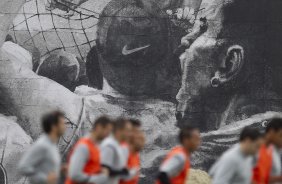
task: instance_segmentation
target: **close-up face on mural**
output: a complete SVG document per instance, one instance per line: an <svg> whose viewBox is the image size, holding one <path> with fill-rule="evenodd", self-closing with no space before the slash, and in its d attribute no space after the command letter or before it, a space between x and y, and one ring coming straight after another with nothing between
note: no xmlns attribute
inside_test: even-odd
<svg viewBox="0 0 282 184"><path fill-rule="evenodd" d="M177 117L180 123L194 123L206 130L217 129L221 126L240 120L245 119L255 114L273 110L277 110L281 108L280 101L276 98L279 93L279 87L273 82L278 80L279 76L274 74L279 64L277 62L279 52L276 47L281 36L273 33L280 30L281 26L276 22L267 22L271 19L276 20L282 16L273 8L266 10L265 7L279 6L279 2L263 2L256 3L255 8L252 1L243 2L239 1L202 1L202 5L205 9L198 13L198 17L207 19L207 31L191 42L190 45L182 59L184 63L182 67L182 84L177 96L178 103L177 112ZM198 29L196 24L193 29ZM240 8L240 13L236 12ZM189 39L189 33L186 37Z"/></svg>
<svg viewBox="0 0 282 184"><path fill-rule="evenodd" d="M61 110L66 120L66 130L56 130L64 133L58 140L60 153L66 162L71 149L79 139L93 128L96 118L105 114L111 118L130 117L141 120L140 136L142 140L131 140L138 143L139 150L144 147L141 153L141 184L154 183L161 161L170 149L178 144L178 132L183 131L190 127L196 127L198 142L190 142L188 132L184 140L194 145L191 157L191 166L207 172L222 153L237 143L241 130L246 127L263 130L271 119L281 117L282 99L281 73L282 13L282 2L274 0L57 0L1 0L0 5L0 35L1 56L0 63L0 128L0 173L0 184L28 184L28 180L16 171L17 163L21 156L42 134L41 116L51 110ZM251 137L249 142L257 141L252 147L257 147L261 143ZM99 128L106 133L98 136L104 137L110 130ZM278 145L279 135L273 142ZM118 137L113 124L114 135Z"/></svg>

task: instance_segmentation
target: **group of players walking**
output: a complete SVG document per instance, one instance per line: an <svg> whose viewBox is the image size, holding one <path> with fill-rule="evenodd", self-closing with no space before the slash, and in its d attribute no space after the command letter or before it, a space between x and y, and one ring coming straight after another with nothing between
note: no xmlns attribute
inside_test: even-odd
<svg viewBox="0 0 282 184"><path fill-rule="evenodd" d="M89 133L85 136L79 139L69 152L66 164L62 164L58 148L57 143L65 131L65 117L63 113L59 111L54 111L43 116L42 121L42 128L44 133L25 154L22 158L19 164L19 170L21 174L29 178L30 183L35 184L57 184L62 176L66 178L64 182L66 184L138 184L140 173L140 152L143 148L145 143L145 136L142 130L142 125L140 121L136 119L132 119L120 118L113 120L105 116L100 117L96 119ZM209 173L212 179L212 184L257 184L282 183L281 166L281 162L279 150L282 146L282 119L276 118L268 122L263 134L256 129L245 127L242 131L239 138L239 143L235 145L223 154L211 168ZM179 145L173 148L168 153L159 168L158 174L154 182L157 184L185 184L189 175L189 170L191 167L191 154L199 148L201 141L200 131L194 127L187 127L181 129L179 133Z"/></svg>

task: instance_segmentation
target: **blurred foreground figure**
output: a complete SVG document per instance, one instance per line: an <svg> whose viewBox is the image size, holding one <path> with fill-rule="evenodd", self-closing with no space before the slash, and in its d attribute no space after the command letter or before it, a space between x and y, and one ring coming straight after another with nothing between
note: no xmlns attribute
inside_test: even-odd
<svg viewBox="0 0 282 184"><path fill-rule="evenodd" d="M245 127L242 131L240 135L239 143L234 145L232 148L225 152L217 162L213 166L210 171L210 175L212 176L212 184L250 184L252 179L252 172L254 157L258 151L263 141L262 136L258 130L249 127Z"/></svg>
<svg viewBox="0 0 282 184"><path fill-rule="evenodd" d="M199 130L196 128L191 127L187 127L185 128L184 128L180 131L179 138L181 145L174 148L169 152L164 161L160 167L157 184L184 184L188 175L188 174L190 167L190 154L198 149L199 146L201 141Z"/></svg>
<svg viewBox="0 0 282 184"><path fill-rule="evenodd" d="M130 173L126 167L127 161L127 156L124 152L124 150L121 144L125 142L127 142L130 137L132 130L132 124L126 119L121 118L116 120L115 120L113 124L113 135L107 138L102 142L101 147L102 154L101 157L103 166L109 169L110 173L110 178L108 178L106 182L102 183L105 184L118 184L121 178L125 178L129 177Z"/></svg>
<svg viewBox="0 0 282 184"><path fill-rule="evenodd" d="M25 155L24 155L19 164L19 170L21 174L28 177L32 184L56 184L58 181L60 170L61 160L57 144L59 140L60 136L62 136L66 128L65 125L65 118L63 113L59 111L54 111L43 116L42 121L42 127L45 134L39 138Z"/></svg>
<svg viewBox="0 0 282 184"><path fill-rule="evenodd" d="M141 123L139 120L133 119L128 120L130 121L133 127L132 133L130 138L128 141L128 146L126 143L125 146L124 146L128 153L127 168L131 170L135 175L135 176L121 180L120 184L138 184L139 178L138 172L140 169L140 156L139 154L140 152L143 148L145 143L145 139L143 131L141 129Z"/></svg>
<svg viewBox="0 0 282 184"><path fill-rule="evenodd" d="M76 144L73 150L72 149L69 165L68 177L65 184L86 183L93 183L98 184L102 183L106 181L109 175L108 169L102 168L101 165L100 154L100 150L98 145L103 139L109 135L112 129L112 122L109 118L105 117L100 117L95 121L92 129L90 133L86 136L80 139Z"/></svg>
<svg viewBox="0 0 282 184"><path fill-rule="evenodd" d="M281 158L278 149L282 149L282 119L278 118L276 118L271 120L268 124L266 128L265 136L265 140L264 144L260 147L257 163L253 171L253 183L258 184L280 183L282 182Z"/></svg>

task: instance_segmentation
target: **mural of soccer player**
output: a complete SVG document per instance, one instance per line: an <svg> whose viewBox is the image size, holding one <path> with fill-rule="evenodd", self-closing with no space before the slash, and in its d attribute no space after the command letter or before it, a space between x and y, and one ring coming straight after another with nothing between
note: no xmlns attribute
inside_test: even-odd
<svg viewBox="0 0 282 184"><path fill-rule="evenodd" d="M233 0L203 0L192 30L180 41L188 48L181 57L182 69L182 80L177 97L178 103L176 116L180 127L187 123L196 125L206 132L203 136L203 145L196 155L195 164L204 168L211 162L225 149L233 143L241 128L247 125L251 125L260 128L264 125L264 121L276 116L276 113L264 113L268 111L281 111L280 95L281 91L280 85L281 71L280 61L281 27L277 22L282 18L280 11L282 5L279 1L271 0L251 0L247 1ZM107 114L114 116L124 115L139 118L147 124L143 126L147 135L151 136L148 140L147 155L144 164L150 169L144 174L149 174L158 157L175 144L175 136L178 129L174 126L175 118L174 104L166 101L141 98L134 98L114 97L102 91L98 91L90 96L78 96L52 80L39 76L19 61L9 59L5 54L1 54L0 69L0 112L18 117L18 124L34 139L40 134L39 118L46 110L57 108L64 110L69 120L69 129L60 144L63 153L67 150L77 137L81 136L83 132L98 115ZM105 60L99 61L102 66L100 71L109 73L103 73L109 84L121 94L142 93L144 81L149 81L152 88L154 87L148 79L156 78L151 67L155 65L134 55L142 56L158 63L158 58L162 58L159 52L166 54L167 50L158 40L166 39L161 33L165 33L160 28L164 23L142 17L137 25L139 17L125 21L123 17L119 19L115 16L111 21L111 27L117 29L121 24L128 27L128 32L141 25L149 32L157 34L156 37L146 37L145 41L152 41L152 43L143 42L133 35L124 36L124 29L119 29L109 38L103 37L101 26L99 32L98 58ZM24 1L5 0L0 3L0 9L11 13L0 17L0 22L3 27L0 32L0 45L2 45L16 12ZM122 8L113 15L135 15L136 11L143 15L148 15L136 2L120 1L126 3L126 8ZM118 68L124 64L118 62L117 58L121 58L132 72L128 72L127 79ZM130 84L135 84L135 77L142 79L143 83L138 83L136 90ZM105 47L103 41L113 43L112 47ZM133 72L138 65L144 72ZM115 7L116 1L112 1L107 7ZM113 55L105 55L104 52L110 52L106 49L112 50ZM122 52L126 55L136 59L130 61ZM203 32L202 25L207 25L207 30ZM149 66L147 71L142 65ZM115 77L111 81L111 72ZM111 31L104 25L104 30ZM144 30L136 29L142 34ZM130 86L123 89L122 83L126 86ZM149 26L154 23L159 26ZM132 41L132 45L126 41ZM130 81L131 75L134 80ZM134 64L129 62L134 60ZM102 21L98 24L103 25Z"/></svg>
<svg viewBox="0 0 282 184"><path fill-rule="evenodd" d="M134 99L119 97L113 97L102 91L97 91L93 94L89 95L77 95L58 83L45 77L37 75L17 57L12 56L18 52L1 53L0 68L0 87L1 97L0 112L3 114L16 116L18 119L17 123L23 128L26 134L30 136L34 141L41 134L40 119L41 115L45 112L52 109L60 109L64 111L68 119L68 129L66 133L60 141L61 152L65 155L76 139L84 134L91 125L91 122L98 116L105 114L115 117L120 116L127 116L134 117L146 122L143 128L147 135L153 135L148 138L148 146L145 150L155 150L154 157L159 156L164 154L165 150L172 146L175 134L177 133L177 129L174 124L175 120L174 113L174 106L172 103L159 100ZM1 40L1 47L9 30L10 25L7 23L11 23L16 14L15 7L20 5L25 1L13 1L7 0L7 2L16 4L11 6L6 5L3 7L8 13L0 17L0 24L3 26L0 32ZM8 178L15 178L18 174L16 169L9 169L14 167L5 164L5 170L10 172L2 172L8 174ZM154 162L144 158L147 162L143 162L142 168L148 168L152 166ZM153 158L151 155L145 156L147 158ZM12 60L8 58L16 58Z"/></svg>
<svg viewBox="0 0 282 184"><path fill-rule="evenodd" d="M178 60L178 55L174 55L174 50L179 46L181 37L185 35L189 29L194 24L189 22L190 19L194 20L200 1L192 0L164 0L160 1L152 0L147 1L141 0L124 0L120 1L116 0L101 1L93 0L83 1L72 0L56 1L32 0L25 3L24 7L20 11L19 15L15 18L13 28L10 32L16 42L31 53L37 47L42 55L38 73L59 83L73 91L76 86L82 83L76 81L77 67L83 68L85 64L81 63L77 66L77 61L73 60L67 61L72 64L53 64L60 63L60 50L62 50L70 55L75 54L78 60L86 61L86 69L90 87L101 89L109 87L121 94L127 96L157 98L174 101L181 84L180 68ZM74 11L74 15L67 17L64 15L70 10ZM171 16L166 13L170 10L177 13L177 16ZM58 71L63 75L71 77L62 77L58 75L49 76Z"/></svg>

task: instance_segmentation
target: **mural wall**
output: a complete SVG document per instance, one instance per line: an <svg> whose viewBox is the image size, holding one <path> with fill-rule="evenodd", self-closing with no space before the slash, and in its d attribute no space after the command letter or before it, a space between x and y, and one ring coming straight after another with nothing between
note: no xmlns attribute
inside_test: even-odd
<svg viewBox="0 0 282 184"><path fill-rule="evenodd" d="M78 138L86 133L96 117L105 114L115 117L119 116L134 117L142 120L144 130L147 136L147 145L142 154L142 184L151 183L160 161L165 153L177 143L178 129L190 124L199 127L202 133L202 147L193 155L192 162L194 167L207 170L221 153L236 142L240 130L246 126L253 126L262 129L270 118L281 115L282 69L281 57L282 29L282 2L277 0L94 0L5 0L0 2L0 38L2 45L0 67L0 184L23 184L29 181L18 175L16 169L18 160L22 154L40 134L40 115L51 109L62 109L69 119L67 132L60 141L60 151L64 157L72 145ZM4 30L9 26L9 31Z"/></svg>

